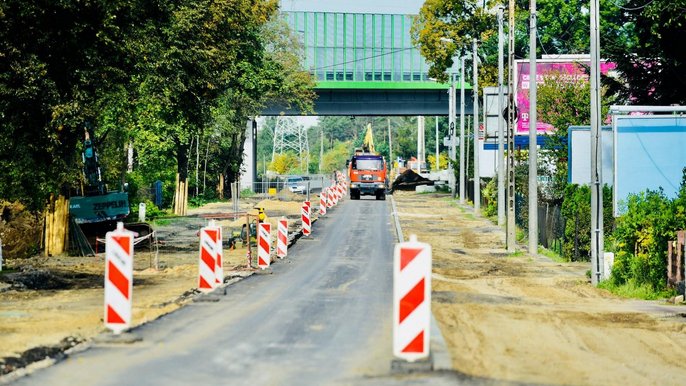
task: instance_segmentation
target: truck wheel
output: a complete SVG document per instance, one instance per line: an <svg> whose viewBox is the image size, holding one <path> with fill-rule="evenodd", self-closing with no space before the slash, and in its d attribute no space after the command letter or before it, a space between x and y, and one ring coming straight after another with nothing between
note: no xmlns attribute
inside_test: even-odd
<svg viewBox="0 0 686 386"><path fill-rule="evenodd" d="M385 200L385 194L382 190L381 192L377 192L376 195L376 199L379 200Z"/></svg>

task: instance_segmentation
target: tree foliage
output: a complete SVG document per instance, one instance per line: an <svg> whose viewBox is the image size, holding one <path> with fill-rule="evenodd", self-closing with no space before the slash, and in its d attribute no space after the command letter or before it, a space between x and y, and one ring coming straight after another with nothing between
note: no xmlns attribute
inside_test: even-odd
<svg viewBox="0 0 686 386"><path fill-rule="evenodd" d="M656 0L652 1L632 0L621 1L622 9L615 14L619 24L623 26L622 33L608 36L601 47L608 59L616 63L618 70L623 76L622 82L616 84L618 93L625 100L633 104L657 105L686 104L686 95L682 92L686 84L686 75L683 70L686 65L686 54L682 48L683 31L686 24L686 0Z"/></svg>
<svg viewBox="0 0 686 386"><path fill-rule="evenodd" d="M0 116L3 122L0 134L0 170L0 197L20 200L35 208L41 208L50 193L78 188L80 179L79 156L86 121L95 127L95 141L106 178L115 186L129 178L138 185L151 183L157 179L173 184L175 171L187 178L189 167L201 158L204 164L193 169L215 179L220 174L232 182L240 171L247 118L257 115L266 101L273 98L304 110L311 109L313 79L301 66L297 40L279 19L276 0L194 0L185 2L112 0L41 2L8 0L0 3ZM125 148L131 142L136 152L134 174L127 176Z"/></svg>

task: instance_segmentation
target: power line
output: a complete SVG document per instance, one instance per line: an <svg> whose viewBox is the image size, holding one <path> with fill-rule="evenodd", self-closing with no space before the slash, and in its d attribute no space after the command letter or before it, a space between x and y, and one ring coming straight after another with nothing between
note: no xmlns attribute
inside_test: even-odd
<svg viewBox="0 0 686 386"><path fill-rule="evenodd" d="M355 63L361 61L389 55L414 49L417 47L408 47L384 53L370 56L353 60L348 61L330 65L319 67L312 69L314 71L341 66L347 64Z"/></svg>
<svg viewBox="0 0 686 386"><path fill-rule="evenodd" d="M631 8L627 7L624 7L618 4L617 3L615 0L614 5L623 10L630 11L635 11L640 10L646 7L654 2L656 0L651 0L647 3L641 6Z"/></svg>

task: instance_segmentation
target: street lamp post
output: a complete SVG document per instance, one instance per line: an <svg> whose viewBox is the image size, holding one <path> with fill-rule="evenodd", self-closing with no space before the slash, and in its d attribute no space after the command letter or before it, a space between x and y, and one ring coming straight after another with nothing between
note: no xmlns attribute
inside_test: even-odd
<svg viewBox="0 0 686 386"><path fill-rule="evenodd" d="M460 138L460 174L459 178L460 192L460 203L464 204L465 200L466 183L465 178L465 153L464 149L465 143L465 95L464 74L465 58L461 56L460 63Z"/></svg>
<svg viewBox="0 0 686 386"><path fill-rule="evenodd" d="M435 170L439 172L439 131L438 116L435 116Z"/></svg>
<svg viewBox="0 0 686 386"><path fill-rule="evenodd" d="M459 181L460 203L465 203L466 182L465 179L465 152L464 148L465 144L465 88L464 79L465 57L460 57L460 116L460 138L459 142L460 146L459 163ZM455 124L455 106L456 92L453 79L451 78L450 87L449 126L453 135L451 139L452 146L451 159L457 158L456 153L455 132L454 128ZM439 41L450 43L454 42L453 39L442 37ZM453 198L455 198L455 184L451 182L451 187L453 194ZM454 182L454 173L451 162L451 172L450 179Z"/></svg>
<svg viewBox="0 0 686 386"><path fill-rule="evenodd" d="M503 99L504 95L504 89L503 85L504 79L504 57L503 20L503 7L499 6L497 11L498 25L498 115L498 157L497 161L498 175L498 192L497 196L498 202L498 225L502 227L505 223L505 173L504 150L504 130L502 114L504 107Z"/></svg>
<svg viewBox="0 0 686 386"><path fill-rule="evenodd" d="M452 198L456 198L456 185L454 173L454 166L452 160L456 158L456 143L455 118L456 114L455 109L456 92L454 82L453 74L451 72L449 83L449 107L448 111L449 119L449 135L451 146L449 152L449 157L451 161L449 163L449 181ZM440 41L446 43L454 43L453 39L444 37L440 37ZM461 203L462 201L463 188L461 184L460 186L460 191ZM460 138L460 149L462 149L463 138ZM460 169L461 177L463 172L463 168L461 165ZM462 75L460 80L462 84ZM462 99L464 99L464 95L462 95Z"/></svg>
<svg viewBox="0 0 686 386"><path fill-rule="evenodd" d="M530 0L530 61L529 70L530 74L529 91L530 100L529 111L529 173L528 190L529 198L528 202L529 228L528 232L529 242L529 255L537 256L538 242L538 198L537 163L538 159L537 154L537 75L536 52L536 37L537 31L536 12L536 0Z"/></svg>
<svg viewBox="0 0 686 386"><path fill-rule="evenodd" d="M478 88L478 69L477 40L475 37L472 44L473 52L473 109L474 121L473 126L474 136L473 155L474 159L473 163L474 173L474 183L473 187L474 193L474 210L477 215L480 210L480 193L479 148L479 115Z"/></svg>

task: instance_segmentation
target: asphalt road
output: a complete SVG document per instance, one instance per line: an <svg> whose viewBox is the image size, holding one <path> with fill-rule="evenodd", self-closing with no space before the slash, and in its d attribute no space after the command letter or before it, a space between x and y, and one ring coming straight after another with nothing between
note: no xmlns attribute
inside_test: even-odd
<svg viewBox="0 0 686 386"><path fill-rule="evenodd" d="M172 385L176 384L213 385L288 385L379 384L455 384L455 374L391 375L392 347L391 325L392 295L392 254L394 242L389 202L365 198L359 201L345 201L313 226L313 240L300 239L289 251L289 257L272 265L271 274L256 274L227 288L227 293L216 302L196 302L162 318L132 331L142 341L130 344L94 343L89 349L73 355L53 366L33 373L18 380L17 384L39 385Z"/></svg>

